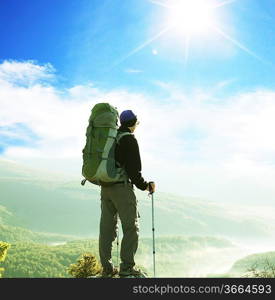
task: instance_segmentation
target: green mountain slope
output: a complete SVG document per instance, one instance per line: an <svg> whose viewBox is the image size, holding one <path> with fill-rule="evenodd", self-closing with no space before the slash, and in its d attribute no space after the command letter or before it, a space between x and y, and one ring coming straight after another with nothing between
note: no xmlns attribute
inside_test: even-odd
<svg viewBox="0 0 275 300"><path fill-rule="evenodd" d="M275 252L273 251L269 252L259 253L253 254L246 256L243 258L236 261L231 268L228 273L237 276L253 275L256 272L265 272L272 273L274 278L275 276ZM254 269L254 273L250 271Z"/></svg>
<svg viewBox="0 0 275 300"><path fill-rule="evenodd" d="M158 277L181 277L206 276L207 272L216 270L217 266L224 265L224 258L223 254L227 252L233 253L238 250L227 240L210 237L197 237L164 237L156 239L156 268ZM4 264L2 265L5 269L4 277L69 277L67 270L70 264L75 263L78 258L84 253L92 253L98 258L98 240L89 239L69 242L65 244L54 246L23 242L12 244ZM152 275L152 248L151 239L141 239L138 251L136 257L136 263L145 268ZM113 260L116 265L116 246L113 249ZM209 260L209 255L216 257L215 262Z"/></svg>
<svg viewBox="0 0 275 300"><path fill-rule="evenodd" d="M8 224L19 225L20 223L19 219L5 207L1 205L0 206L0 224Z"/></svg>
<svg viewBox="0 0 275 300"><path fill-rule="evenodd" d="M27 242L48 243L55 243L68 241L77 239L77 237L73 236L59 234L49 233L35 232L21 227L17 227L13 226L0 224L0 241L9 242L7 243L23 242Z"/></svg>
<svg viewBox="0 0 275 300"><path fill-rule="evenodd" d="M0 215L7 220L9 225L17 225L36 231L75 235L86 237L97 237L100 217L100 191L99 187L89 184L82 187L80 181L76 181L72 178L49 174L23 167L14 163L0 160L0 187L1 193L0 204L2 208ZM155 196L155 226L157 235L209 235L233 237L244 239L257 239L274 237L275 229L274 214L269 210L272 216L268 219L257 209L253 212L250 207L236 207L223 205L189 197L179 197L174 195L157 192ZM146 193L136 190L141 215L140 226L142 236L151 236L151 200ZM17 218L13 220L9 219L7 211Z"/></svg>

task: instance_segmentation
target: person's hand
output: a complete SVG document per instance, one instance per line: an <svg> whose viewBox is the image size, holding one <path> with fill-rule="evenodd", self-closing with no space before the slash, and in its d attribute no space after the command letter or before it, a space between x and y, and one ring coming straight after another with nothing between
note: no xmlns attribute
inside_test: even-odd
<svg viewBox="0 0 275 300"><path fill-rule="evenodd" d="M153 182L149 182L148 186L147 186L146 190L152 193L156 192L155 191L155 183ZM150 191L150 187L151 185L151 189Z"/></svg>

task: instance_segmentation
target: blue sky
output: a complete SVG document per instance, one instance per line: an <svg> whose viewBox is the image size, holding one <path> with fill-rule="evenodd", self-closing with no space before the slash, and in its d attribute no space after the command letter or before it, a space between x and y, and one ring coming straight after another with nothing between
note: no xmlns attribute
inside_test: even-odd
<svg viewBox="0 0 275 300"><path fill-rule="evenodd" d="M144 90L158 93L158 88L155 84L156 81L169 81L188 88L209 86L221 81L233 80L229 92L259 87L271 87L275 84L274 67L275 45L274 41L275 27L275 0L243 0L235 1L217 9L217 17L220 22L220 26L231 36L268 63L262 62L216 34L213 39L220 39L225 46L217 49L209 47L214 40L205 36L191 37L188 63L184 64L184 50L179 41L182 37L171 38L169 32L118 64L113 65L160 31L167 8L155 4L147 0L135 0L119 1L115 0L45 1L40 0L32 1L12 1L1 1L0 7L1 33L2 40L0 52L0 59L28 60L32 59L40 63L51 63L57 70L59 85L77 84L92 81L105 88L122 87L139 91ZM222 51L228 51L231 53L223 55ZM157 55L153 55L152 50L157 50ZM130 73L126 71L136 70L141 71Z"/></svg>
<svg viewBox="0 0 275 300"><path fill-rule="evenodd" d="M81 166L81 152L84 144L85 132L91 107L99 101L108 101L120 109L134 109L141 122L136 133L139 141L143 164L144 178L157 181L161 190L218 200L241 201L273 201L275 194L274 180L275 150L274 132L275 98L275 0L169 0L132 0L122 1L112 0L47 1L37 0L0 1L0 158L14 160L39 168L51 169L54 164L57 170L72 174L79 179ZM219 6L208 15L203 15L208 8L204 3ZM172 155L162 144L171 145ZM170 4L185 3L173 9ZM195 8L186 3L198 3ZM178 192L178 186L185 188ZM163 173L163 166L168 166ZM236 198L235 190L240 196Z"/></svg>

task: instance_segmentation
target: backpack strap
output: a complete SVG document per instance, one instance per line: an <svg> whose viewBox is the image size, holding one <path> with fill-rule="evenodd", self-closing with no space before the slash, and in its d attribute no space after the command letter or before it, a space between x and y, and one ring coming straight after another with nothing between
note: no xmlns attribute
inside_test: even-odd
<svg viewBox="0 0 275 300"><path fill-rule="evenodd" d="M121 134L119 131L116 137L116 142L118 145L120 141L123 136L129 135L133 135L132 133L128 132L122 132ZM121 166L121 165L117 160L116 162L120 168L123 168L123 166ZM127 179L124 180L124 184L126 187L127 183Z"/></svg>
<svg viewBox="0 0 275 300"><path fill-rule="evenodd" d="M134 135L132 133L128 132L123 132L121 133L119 132L116 137L116 141L118 145L120 140L123 136L130 135Z"/></svg>

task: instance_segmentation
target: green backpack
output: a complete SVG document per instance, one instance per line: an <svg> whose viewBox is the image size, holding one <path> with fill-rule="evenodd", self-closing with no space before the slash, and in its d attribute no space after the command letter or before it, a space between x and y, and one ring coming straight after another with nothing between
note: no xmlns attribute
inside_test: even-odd
<svg viewBox="0 0 275 300"><path fill-rule="evenodd" d="M106 186L114 183L120 181L126 182L128 179L126 172L121 166L117 167L116 164L119 165L119 163L115 161L115 147L122 136L132 134L128 132L118 133L117 129L118 117L118 112L115 107L107 103L97 103L92 109L89 120L89 124L86 131L86 143L84 148L82 151L83 162L82 169L82 174L85 178L81 183L83 186L87 180L92 183L99 185Z"/></svg>

